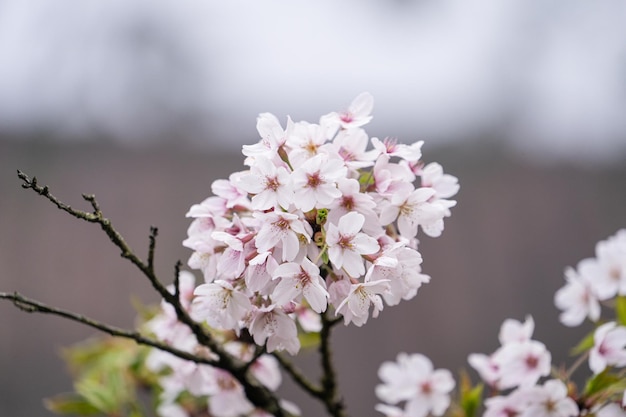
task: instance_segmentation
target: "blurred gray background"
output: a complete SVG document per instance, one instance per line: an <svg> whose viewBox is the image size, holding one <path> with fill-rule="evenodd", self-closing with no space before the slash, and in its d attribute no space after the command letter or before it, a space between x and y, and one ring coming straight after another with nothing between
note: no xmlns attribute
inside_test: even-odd
<svg viewBox="0 0 626 417"><path fill-rule="evenodd" d="M367 129L371 136L393 136L406 143L425 139L424 160L439 162L462 182L457 204L440 239L422 238L423 268L433 279L413 300L387 310L363 327L337 328L334 341L341 386L351 416L373 415L377 366L402 351L429 355L437 366L459 371L470 352L490 352L497 347L497 332L503 319L535 316L536 338L546 343L557 363L567 360L567 350L586 330L561 327L551 298L564 281L563 268L593 254L595 244L626 225L626 4L620 1L446 0L244 2L158 1L0 0L0 291L13 291L120 326L133 326L132 295L146 302L158 301L145 280L123 260L97 227L70 218L30 191L20 189L17 168L36 176L66 202L87 209L79 194L95 193L103 210L139 254L146 254L149 225L160 227L156 262L161 276L170 279L176 259L186 260L190 252L181 246L189 222L184 216L189 206L209 196L211 182L243 167L240 146L258 141L254 120L260 111L315 122L320 115L344 108L359 92L370 91L375 97L374 119ZM0 417L48 416L41 399L71 389L71 380L59 355L61 349L97 333L58 318L22 313L6 302L0 304ZM290 389L286 380L285 394L302 406L305 416L321 415L320 409ZM315 355L303 354L302 365L315 371Z"/></svg>

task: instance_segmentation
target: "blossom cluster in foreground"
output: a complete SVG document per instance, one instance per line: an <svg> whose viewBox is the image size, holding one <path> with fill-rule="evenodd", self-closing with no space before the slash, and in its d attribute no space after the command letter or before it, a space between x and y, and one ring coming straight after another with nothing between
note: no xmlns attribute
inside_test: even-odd
<svg viewBox="0 0 626 417"><path fill-rule="evenodd" d="M331 306L335 315L342 316L345 324L364 325L371 314L375 318L383 308L383 301L391 306L415 296L420 286L431 278L421 272L422 257L417 250L416 235L419 227L429 236L440 236L455 201L450 199L459 189L456 177L445 174L438 163L422 163L421 141L406 146L390 139L369 138L363 127L372 117L373 98L365 93L358 96L344 112L335 112L322 116L318 123L288 121L284 128L275 116L267 113L259 115L257 126L261 139L257 144L242 147L248 169L234 173L226 180L213 181L213 196L192 207L187 214L193 219L184 245L194 250L188 265L203 272L204 282L195 289L191 311L194 317L216 329L239 331L246 328L258 345L266 345L268 352L285 349L293 355L300 349L296 319L303 331L319 331L320 315Z"/></svg>
<svg viewBox="0 0 626 417"><path fill-rule="evenodd" d="M211 188L214 195L191 207L186 216L193 218L184 245L194 251L187 265L202 272L205 281L196 287L192 273L181 272L179 290L181 302L194 319L209 326L231 354L245 361L253 359L254 346L236 340L244 332L268 352L285 350L294 355L300 350L299 332L319 332L322 327L322 315L332 308L327 320L343 319L345 324L364 325L371 314L375 318L386 304L391 305L413 298L422 284L431 279L421 271L422 257L417 249L418 228L431 237L440 236L459 188L457 178L444 173L439 163L422 163L422 141L407 146L390 139L369 138L363 126L371 120L372 96L365 93L358 96L345 111L326 114L316 123L287 121L284 128L275 116L265 113L258 116L257 127L261 139L257 144L243 147L247 169L233 173L229 178L213 181ZM163 390L159 412L161 416L182 417L187 415L178 400L184 392L207 398L211 416L264 415L249 402L242 387L228 372L205 365L193 364L156 350L149 358L148 365L154 371L172 370L160 379ZM196 353L200 348L209 358L212 353L200 347L190 329L179 322L172 307L163 301L161 313L148 323L148 328L161 340L181 350ZM279 386L281 376L275 358L264 353L250 367L258 381L273 391ZM286 409L295 410L288 404L282 404Z"/></svg>

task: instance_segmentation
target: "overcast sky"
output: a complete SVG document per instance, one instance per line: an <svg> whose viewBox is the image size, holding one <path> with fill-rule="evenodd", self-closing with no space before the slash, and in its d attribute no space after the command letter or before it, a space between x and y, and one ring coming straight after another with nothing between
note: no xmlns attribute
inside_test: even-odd
<svg viewBox="0 0 626 417"><path fill-rule="evenodd" d="M255 118L259 112L271 111L284 121L286 116L315 121L320 115L346 106L356 94L367 90L375 96L374 120L368 131L374 136L394 135L407 142L419 139L444 142L494 135L521 150L581 160L600 160L626 154L626 2L569 0L342 0L295 1L119 0L0 0L0 134L54 131L57 137L73 140L103 136L123 141L148 142L176 133L210 145L235 146L256 141Z"/></svg>

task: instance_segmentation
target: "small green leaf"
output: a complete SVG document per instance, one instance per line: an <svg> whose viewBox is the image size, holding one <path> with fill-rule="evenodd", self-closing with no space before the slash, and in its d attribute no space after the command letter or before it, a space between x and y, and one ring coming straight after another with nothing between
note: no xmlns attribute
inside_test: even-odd
<svg viewBox="0 0 626 417"><path fill-rule="evenodd" d="M56 414L87 416L92 416L100 414L100 410L93 406L84 398L79 395L71 393L73 394L61 394L44 400L44 404L47 409Z"/></svg>
<svg viewBox="0 0 626 417"><path fill-rule="evenodd" d="M616 314L616 318L619 325L626 326L626 296L617 296L615 303Z"/></svg>
<svg viewBox="0 0 626 417"><path fill-rule="evenodd" d="M106 414L111 414L119 410L118 402L110 388L93 379L82 379L75 384L75 388L77 393L84 398L87 402L100 411Z"/></svg>
<svg viewBox="0 0 626 417"><path fill-rule="evenodd" d="M472 417L476 416L481 404L484 386L480 384L472 387L471 381L466 371L462 371L460 374L460 384L459 382L460 399L459 404L464 413L464 417Z"/></svg>
<svg viewBox="0 0 626 417"><path fill-rule="evenodd" d="M315 348L319 346L320 340L320 333L316 332L300 332L298 336L302 349L311 348Z"/></svg>
<svg viewBox="0 0 626 417"><path fill-rule="evenodd" d="M618 376L610 373L608 368L602 372L594 376L588 380L584 392L585 397L590 397L602 391L606 390L612 386L616 384L624 384L624 380Z"/></svg>
<svg viewBox="0 0 626 417"><path fill-rule="evenodd" d="M585 336L575 347L570 350L570 355L575 356L579 355L591 349L594 345L594 340L595 328Z"/></svg>

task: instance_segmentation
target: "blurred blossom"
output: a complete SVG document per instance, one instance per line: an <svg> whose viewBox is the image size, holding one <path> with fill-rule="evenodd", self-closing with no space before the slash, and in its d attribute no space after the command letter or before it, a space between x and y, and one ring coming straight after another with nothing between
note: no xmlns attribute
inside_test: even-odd
<svg viewBox="0 0 626 417"><path fill-rule="evenodd" d="M493 137L535 157L564 157L587 161L618 159L626 155L626 41L626 3L620 1L540 0L409 0L393 2L357 1L281 2L274 0L259 2L148 1L38 0L1 0L0 5L0 136L22 137L43 132L59 138L110 138L136 143L176 137L236 149L255 136L254 127L245 123L264 109L276 114L290 114L295 121L312 118L326 108L335 108L360 91L371 91L380 105L370 133L444 141Z"/></svg>

